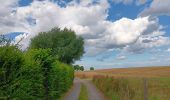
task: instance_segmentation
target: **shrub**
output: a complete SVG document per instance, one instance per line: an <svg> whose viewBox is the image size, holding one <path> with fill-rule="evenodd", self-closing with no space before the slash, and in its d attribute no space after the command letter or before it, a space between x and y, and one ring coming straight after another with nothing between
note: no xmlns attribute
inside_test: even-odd
<svg viewBox="0 0 170 100"><path fill-rule="evenodd" d="M55 58L52 57L50 53L51 53L51 50L49 49L33 49L29 51L26 56L28 57L30 56L33 61L33 63L36 63L35 69L37 66L37 73L36 73L32 74L32 73L31 70L33 69L29 69L30 71L28 72L33 75L32 78L31 80L28 80L31 84L32 81L32 85L29 87L27 88L33 87L37 85L40 86L36 89L38 90L31 89L29 92L34 94L35 99L36 98L45 99L53 99L60 98L62 94L66 92L69 89L73 82L73 78L74 72L72 67L68 65L58 62L60 61L55 61ZM36 84L34 84L32 80L39 82ZM26 75L25 78L27 81L27 77ZM26 58L29 59L31 58ZM42 92L37 92L40 91ZM35 94L36 92L36 96Z"/></svg>
<svg viewBox="0 0 170 100"><path fill-rule="evenodd" d="M17 49L17 47L13 46L3 46L5 47L0 47L0 93L0 99L24 100L38 100L47 99L45 100L52 99L57 99L61 97L70 87L72 85L74 76L74 71L72 67L68 65L61 63L60 62L55 60L55 58L51 56L51 50L49 49L33 49L28 51L24 53Z"/></svg>
<svg viewBox="0 0 170 100"><path fill-rule="evenodd" d="M15 91L17 91L18 90L19 82L21 74L21 69L24 64L24 59L21 51L15 46L2 46L4 47L0 47L0 98L7 99L11 98L15 96Z"/></svg>
<svg viewBox="0 0 170 100"><path fill-rule="evenodd" d="M35 49L34 50L30 50L24 54L25 60L25 64L22 68L22 75L20 79L20 83L21 83L18 91L16 91L16 95L17 95L16 99L33 100L40 100L44 98L45 98L45 94L44 79L45 81L44 72L44 68L42 66L46 63L48 62L48 54L49 50L45 50L39 49L41 50Z"/></svg>
<svg viewBox="0 0 170 100"><path fill-rule="evenodd" d="M74 75L74 71L72 67L68 65L61 63L58 61L56 61L53 65L52 70L50 72L50 95L52 98L53 99L58 98L70 88L73 83Z"/></svg>

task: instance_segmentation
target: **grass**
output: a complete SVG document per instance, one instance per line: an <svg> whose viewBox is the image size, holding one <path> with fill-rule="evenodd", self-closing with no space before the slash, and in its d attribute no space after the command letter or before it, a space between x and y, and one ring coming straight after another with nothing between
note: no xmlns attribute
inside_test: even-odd
<svg viewBox="0 0 170 100"><path fill-rule="evenodd" d="M82 83L80 94L78 100L88 100L88 95L86 86L83 84Z"/></svg>
<svg viewBox="0 0 170 100"><path fill-rule="evenodd" d="M129 78L131 77L123 78L119 78L107 77L95 76L93 79L94 84L101 90L108 99L109 100L144 100L144 82L143 78ZM170 96L170 78L147 78L146 81L147 82L148 100L169 100Z"/></svg>

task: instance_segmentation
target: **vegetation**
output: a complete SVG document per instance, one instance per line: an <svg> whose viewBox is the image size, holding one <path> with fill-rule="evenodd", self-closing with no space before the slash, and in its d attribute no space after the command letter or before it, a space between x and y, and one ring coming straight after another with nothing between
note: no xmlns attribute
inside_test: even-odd
<svg viewBox="0 0 170 100"><path fill-rule="evenodd" d="M121 77L117 78L104 76L97 75L99 76L95 76L93 79L94 84L101 90L108 99L109 100L144 100L144 95L147 95L148 99L149 100L168 100L170 97L169 92L170 94L170 79L168 78L148 78L146 82L147 86L145 91L144 84L145 86L143 78L131 78L133 77L119 78Z"/></svg>
<svg viewBox="0 0 170 100"><path fill-rule="evenodd" d="M68 65L59 62L55 60L53 60L53 58L50 54L50 50L48 49L37 49L31 50L25 53L22 53L17 47L13 46L6 46L4 47L0 47L0 65L1 63L0 72L0 99L34 99L46 99L46 100L51 98L54 99L58 98L69 89L71 85L72 85L74 72L72 67Z"/></svg>
<svg viewBox="0 0 170 100"><path fill-rule="evenodd" d="M80 58L83 52L83 46L84 42L83 42L82 38L76 36L73 31L65 29L66 30L61 30L57 28L54 29L47 33L42 33L33 39L32 38L31 47L26 51L22 51L18 49L17 45L11 45L9 41L6 40L4 36L0 36L0 92L0 99L11 100L52 100L60 98L71 86L72 86L74 77L74 69L71 65L67 65L69 64Z"/></svg>
<svg viewBox="0 0 170 100"><path fill-rule="evenodd" d="M88 100L88 95L86 86L83 84L82 83L80 94L78 100Z"/></svg>
<svg viewBox="0 0 170 100"><path fill-rule="evenodd" d="M94 70L94 67L90 67L90 70Z"/></svg>
<svg viewBox="0 0 170 100"><path fill-rule="evenodd" d="M13 90L16 90L17 92L19 82L17 81L19 81L21 77L20 78L21 74L21 69L24 65L24 59L21 51L14 46L3 46L5 47L0 47L0 100L1 98L4 99L10 98L14 96L15 96L15 91Z"/></svg>
<svg viewBox="0 0 170 100"><path fill-rule="evenodd" d="M82 55L83 55L84 51L84 46L83 48L84 43L83 39L80 37L76 36L74 31L69 30L65 28L64 30L60 30L59 28L53 28L51 31L47 32L43 32L38 35L39 36L34 37L31 41L30 48L36 49L41 48L45 49L50 48L51 48L52 54L53 55L60 61L64 63L70 64L74 62L75 60L79 60Z"/></svg>
<svg viewBox="0 0 170 100"><path fill-rule="evenodd" d="M121 68L107 69L99 70L89 71L79 72L75 72L75 76L77 77L81 77L92 78L97 75L107 76L118 77L140 77L153 78L166 77L170 77L170 67L166 66L161 66L163 67L146 67L130 68Z"/></svg>
<svg viewBox="0 0 170 100"><path fill-rule="evenodd" d="M74 70L79 71L84 71L84 66L75 65L74 68Z"/></svg>
<svg viewBox="0 0 170 100"><path fill-rule="evenodd" d="M84 78L92 78L94 83L103 93L108 100L144 100L144 94L147 95L148 99L149 100L168 100L170 97L169 92L170 94L170 77L170 67L165 67L161 66L163 67L155 67L127 68L122 68L108 69L91 71L77 72L75 72L75 76L77 77ZM144 79L145 81L146 79L146 84L145 83Z"/></svg>

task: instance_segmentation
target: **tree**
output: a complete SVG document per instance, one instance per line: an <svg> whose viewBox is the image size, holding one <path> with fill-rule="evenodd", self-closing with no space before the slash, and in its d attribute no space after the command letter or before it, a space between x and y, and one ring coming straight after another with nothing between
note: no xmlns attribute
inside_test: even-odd
<svg viewBox="0 0 170 100"><path fill-rule="evenodd" d="M78 71L79 69L79 65L74 65L74 70Z"/></svg>
<svg viewBox="0 0 170 100"><path fill-rule="evenodd" d="M84 67L83 66L75 65L74 66L74 70L79 71L84 71Z"/></svg>
<svg viewBox="0 0 170 100"><path fill-rule="evenodd" d="M82 71L84 71L84 66L81 66L80 69Z"/></svg>
<svg viewBox="0 0 170 100"><path fill-rule="evenodd" d="M90 67L90 70L94 70L94 67Z"/></svg>
<svg viewBox="0 0 170 100"><path fill-rule="evenodd" d="M35 48L33 49L41 48L45 49L47 48L51 48L52 52L52 55L56 57L59 61L69 64L74 63L74 61L79 60L82 55L83 55L84 51L84 43L83 38L76 36L74 31L66 29L66 28L63 30L58 29L60 28L53 28L51 31L47 32L42 32L37 36L31 39L30 48Z"/></svg>

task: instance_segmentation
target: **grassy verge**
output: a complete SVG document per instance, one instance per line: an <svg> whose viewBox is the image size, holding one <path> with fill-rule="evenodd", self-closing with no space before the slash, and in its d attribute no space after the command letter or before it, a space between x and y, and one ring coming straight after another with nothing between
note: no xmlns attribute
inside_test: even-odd
<svg viewBox="0 0 170 100"><path fill-rule="evenodd" d="M94 77L93 81L96 86L102 91L107 98L109 100L144 100L144 83L143 78L121 78L107 77L103 77L99 76L101 77ZM169 100L170 96L170 78L147 78L147 92L148 100Z"/></svg>
<svg viewBox="0 0 170 100"><path fill-rule="evenodd" d="M79 94L79 99L77 100L88 100L88 95L86 86L83 84L82 83L81 89L80 96Z"/></svg>

